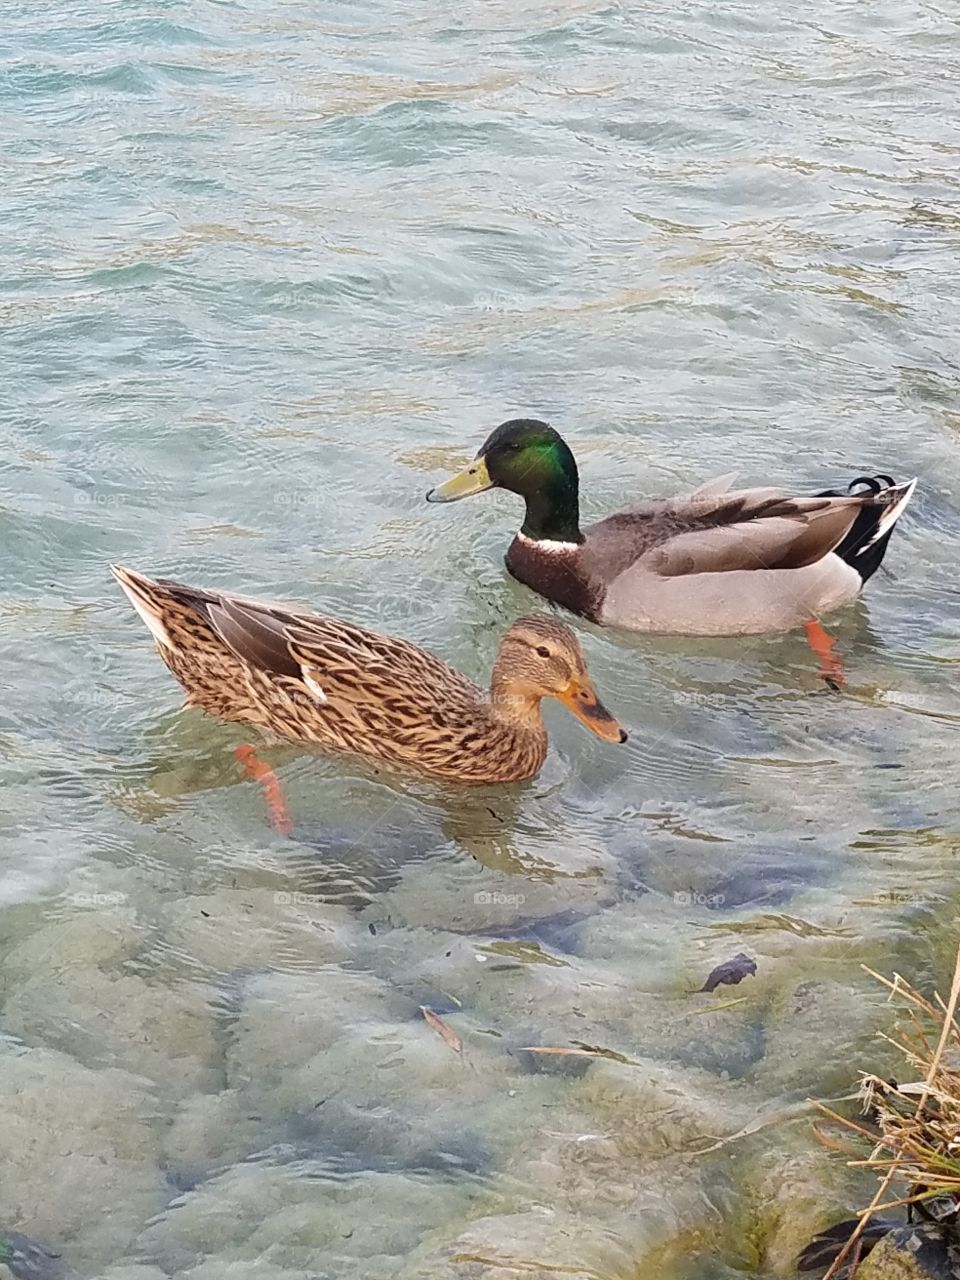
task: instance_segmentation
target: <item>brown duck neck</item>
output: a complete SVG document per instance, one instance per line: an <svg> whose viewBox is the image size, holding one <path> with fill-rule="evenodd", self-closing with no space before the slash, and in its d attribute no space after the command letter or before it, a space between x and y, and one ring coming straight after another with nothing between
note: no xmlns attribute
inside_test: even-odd
<svg viewBox="0 0 960 1280"><path fill-rule="evenodd" d="M494 666L490 686L490 705L496 719L535 737L546 737L546 732L541 715L541 698L530 693L507 675L498 659Z"/></svg>

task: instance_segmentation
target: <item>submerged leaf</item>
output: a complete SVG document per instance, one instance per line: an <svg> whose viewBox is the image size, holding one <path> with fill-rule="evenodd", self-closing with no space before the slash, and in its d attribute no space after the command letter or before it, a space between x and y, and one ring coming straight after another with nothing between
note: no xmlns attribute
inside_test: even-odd
<svg viewBox="0 0 960 1280"><path fill-rule="evenodd" d="M591 1051L581 1048L565 1047L543 1046L522 1046L520 1052L526 1052L537 1053L546 1055L594 1057L597 1055Z"/></svg>
<svg viewBox="0 0 960 1280"><path fill-rule="evenodd" d="M832 929L824 928L802 919L785 914L775 914L769 913L755 917L751 920L714 923L706 927L715 932L757 933L769 931L787 931L802 937L850 937L853 931L849 926Z"/></svg>
<svg viewBox="0 0 960 1280"><path fill-rule="evenodd" d="M634 1060L619 1052L600 1046L592 1046L583 1042L577 1042L573 1042L581 1049L594 1055L627 1065L639 1065Z"/></svg>
<svg viewBox="0 0 960 1280"><path fill-rule="evenodd" d="M568 967L567 962L558 958L543 949L537 941L518 940L516 941L497 941L477 948L480 953L508 957L526 963L543 964L556 967Z"/></svg>
<svg viewBox="0 0 960 1280"><path fill-rule="evenodd" d="M575 1047L537 1046L523 1046L520 1051L558 1056L597 1057L608 1059L626 1065L640 1065L627 1056L613 1050L598 1046L591 1046L581 1042L575 1042Z"/></svg>
<svg viewBox="0 0 960 1280"><path fill-rule="evenodd" d="M744 996L717 1003L701 1008L690 1011L690 1016L698 1016L713 1013L734 1007L748 1002L749 997Z"/></svg>
<svg viewBox="0 0 960 1280"><path fill-rule="evenodd" d="M419 1006L424 1018L428 1025L438 1033L445 1042L454 1052L461 1054L463 1048L461 1039L451 1027L441 1018L426 1006Z"/></svg>
<svg viewBox="0 0 960 1280"><path fill-rule="evenodd" d="M699 992L713 992L718 985L736 985L746 977L757 973L757 964L752 958L741 952L713 969Z"/></svg>

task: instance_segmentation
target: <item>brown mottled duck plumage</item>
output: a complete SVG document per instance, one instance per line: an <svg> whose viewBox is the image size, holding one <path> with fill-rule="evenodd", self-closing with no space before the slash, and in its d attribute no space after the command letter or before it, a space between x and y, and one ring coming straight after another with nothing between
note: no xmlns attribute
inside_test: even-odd
<svg viewBox="0 0 960 1280"><path fill-rule="evenodd" d="M119 565L111 569L156 640L161 657L187 693L187 704L227 720L256 725L288 738L384 761L403 769L473 784L520 780L536 775L546 756L547 738L540 711L542 697L557 696L599 736L616 741L626 736L595 696L576 636L563 623L533 614L516 621L503 636L488 691L416 645L329 617L225 592L200 589L167 579L155 580Z"/></svg>

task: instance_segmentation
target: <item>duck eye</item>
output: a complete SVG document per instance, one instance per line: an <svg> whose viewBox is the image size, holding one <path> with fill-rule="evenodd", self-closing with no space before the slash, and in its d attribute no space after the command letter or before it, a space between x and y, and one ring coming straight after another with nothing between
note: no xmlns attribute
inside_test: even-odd
<svg viewBox="0 0 960 1280"><path fill-rule="evenodd" d="M549 658L551 655L549 649L542 645L537 647L537 654L543 658Z"/></svg>

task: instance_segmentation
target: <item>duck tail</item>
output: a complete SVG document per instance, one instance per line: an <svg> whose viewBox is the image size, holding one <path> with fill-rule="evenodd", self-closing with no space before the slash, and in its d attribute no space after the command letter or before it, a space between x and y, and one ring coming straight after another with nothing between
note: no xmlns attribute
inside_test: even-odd
<svg viewBox="0 0 960 1280"><path fill-rule="evenodd" d="M134 608L153 636L161 650L174 647L163 617L163 612L159 602L159 585L148 577L119 564L110 564L110 570L124 591Z"/></svg>
<svg viewBox="0 0 960 1280"><path fill-rule="evenodd" d="M910 501L917 483L917 478L899 484L887 475L880 474L873 476L861 476L851 481L846 490L827 490L817 496L836 496L863 495L865 502L846 535L833 552L857 571L864 583L877 571L884 557L894 527Z"/></svg>

